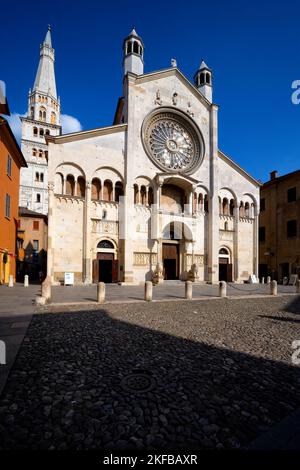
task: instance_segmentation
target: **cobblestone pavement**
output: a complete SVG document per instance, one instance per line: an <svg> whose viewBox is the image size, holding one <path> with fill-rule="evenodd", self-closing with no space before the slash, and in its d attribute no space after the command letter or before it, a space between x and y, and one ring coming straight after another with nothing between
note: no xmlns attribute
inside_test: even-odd
<svg viewBox="0 0 300 470"><path fill-rule="evenodd" d="M84 311L78 306L77 311L34 315L16 361L0 400L0 448L70 449L117 448L157 450L227 448L237 448L245 446L300 406L300 368L291 364L292 341L300 338L300 298L296 296L279 298L216 300L206 301L108 305L102 310Z"/></svg>
<svg viewBox="0 0 300 470"><path fill-rule="evenodd" d="M96 300L96 293L97 287L95 284L84 286L58 286L52 287L52 302L58 303L67 302L92 302ZM139 301L144 299L144 285L134 286L120 286L116 284L106 284L106 300L115 302L126 301ZM153 288L153 300L177 300L184 297L185 283L178 281L166 281L162 284ZM247 284L227 284L227 296L233 296L270 294L270 286L258 284L253 285ZM208 297L219 297L219 289L218 285L199 284L193 284L193 298ZM295 293L296 289L295 286L286 286L278 285L278 293Z"/></svg>

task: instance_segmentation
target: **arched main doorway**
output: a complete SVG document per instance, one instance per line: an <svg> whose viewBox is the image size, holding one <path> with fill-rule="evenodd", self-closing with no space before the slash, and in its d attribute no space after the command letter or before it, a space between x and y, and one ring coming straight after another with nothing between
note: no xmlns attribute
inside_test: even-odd
<svg viewBox="0 0 300 470"><path fill-rule="evenodd" d="M97 246L97 258L93 262L93 282L95 283L102 282L107 283L111 283L118 282L118 260L114 258L116 258L115 247L113 243L109 240L101 240Z"/></svg>
<svg viewBox="0 0 300 470"><path fill-rule="evenodd" d="M219 250L219 281L233 282L232 281L232 266L230 253L229 249L228 249L224 247Z"/></svg>
<svg viewBox="0 0 300 470"><path fill-rule="evenodd" d="M190 231L186 226L186 225L180 222L170 222L165 228L163 232L162 253L162 260L164 272L164 280L174 280L179 279L182 272L181 265L182 265L185 249L185 242L192 239L192 235Z"/></svg>

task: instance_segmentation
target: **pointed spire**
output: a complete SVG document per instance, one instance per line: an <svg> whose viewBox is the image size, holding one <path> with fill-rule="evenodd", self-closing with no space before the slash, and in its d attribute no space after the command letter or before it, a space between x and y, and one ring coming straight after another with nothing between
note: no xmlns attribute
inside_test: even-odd
<svg viewBox="0 0 300 470"><path fill-rule="evenodd" d="M131 30L130 36L134 36L138 37L138 35L135 29L135 27L133 27L132 32Z"/></svg>
<svg viewBox="0 0 300 470"><path fill-rule="evenodd" d="M202 58L199 69L200 70L204 69L211 70L207 65L203 59Z"/></svg>
<svg viewBox="0 0 300 470"><path fill-rule="evenodd" d="M48 24L48 29L45 38L44 42L40 45L40 57L39 64L34 84L33 91L38 91L43 93L50 94L53 98L57 99L56 86L54 68L54 49L52 48L51 33L51 28Z"/></svg>
<svg viewBox="0 0 300 470"><path fill-rule="evenodd" d="M45 39L43 44L48 45L50 47L52 47L51 34L51 27L52 26L48 25L48 29L46 34Z"/></svg>

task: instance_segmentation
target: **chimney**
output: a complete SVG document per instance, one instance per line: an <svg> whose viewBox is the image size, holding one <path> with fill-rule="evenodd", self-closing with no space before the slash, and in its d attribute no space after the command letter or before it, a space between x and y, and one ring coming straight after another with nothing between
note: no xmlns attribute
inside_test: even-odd
<svg viewBox="0 0 300 470"><path fill-rule="evenodd" d="M270 180L272 180L276 179L278 175L278 171L277 170L273 170L275 171L270 172Z"/></svg>

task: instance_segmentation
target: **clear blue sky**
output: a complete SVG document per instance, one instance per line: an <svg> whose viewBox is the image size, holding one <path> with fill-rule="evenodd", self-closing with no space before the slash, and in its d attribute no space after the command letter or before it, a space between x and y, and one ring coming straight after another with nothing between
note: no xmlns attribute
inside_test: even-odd
<svg viewBox="0 0 300 470"><path fill-rule="evenodd" d="M296 1L273 2L269 1L191 0L114 1L106 2L69 0L36 2L28 0L3 3L1 7L1 67L0 78L6 82L9 104L12 112L24 113L27 108L27 91L33 84L39 58L39 45L45 35L48 23L52 25L52 39L56 54L56 77L58 91L61 97L62 111L79 119L85 129L111 124L118 98L122 93L122 41L134 24L145 45L145 72L169 67L171 57L176 57L180 70L191 79L202 57L214 71L214 101L220 105L219 116L219 147L254 176L264 181L268 179L269 170L277 169L280 174L299 169L300 147L300 105L296 106L291 103L291 83L300 78L300 3Z"/></svg>

